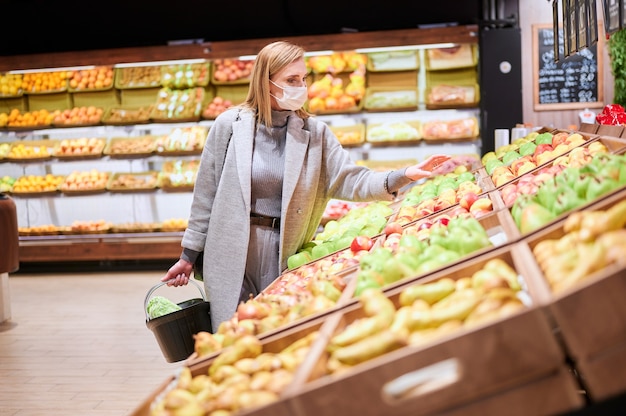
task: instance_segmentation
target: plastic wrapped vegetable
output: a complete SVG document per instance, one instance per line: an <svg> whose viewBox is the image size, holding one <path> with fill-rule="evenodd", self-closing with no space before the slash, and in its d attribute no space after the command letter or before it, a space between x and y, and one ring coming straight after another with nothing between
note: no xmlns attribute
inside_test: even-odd
<svg viewBox="0 0 626 416"><path fill-rule="evenodd" d="M162 296L154 296L148 301L147 308L147 313L150 319L154 319L162 316L182 309L180 306L168 299Z"/></svg>

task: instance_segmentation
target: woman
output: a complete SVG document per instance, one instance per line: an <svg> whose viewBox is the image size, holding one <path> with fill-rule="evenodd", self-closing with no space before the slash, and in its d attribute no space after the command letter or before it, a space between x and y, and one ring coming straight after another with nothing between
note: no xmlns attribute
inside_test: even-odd
<svg viewBox="0 0 626 416"><path fill-rule="evenodd" d="M281 41L268 44L258 53L252 73L248 95L244 103L221 114L210 129L199 166L188 225L182 240L183 251L180 258L161 280L172 286L187 285L197 255L204 255L203 275L206 292L210 301L213 329L232 317L239 303L259 293L281 274L286 267L288 257L313 238L327 204L331 198L356 201L391 200L399 189L412 181L429 176L432 169L447 160L448 156L436 155L417 165L391 172L375 172L353 163L327 125L311 117L302 107L307 99L306 68L303 48L288 42Z"/></svg>

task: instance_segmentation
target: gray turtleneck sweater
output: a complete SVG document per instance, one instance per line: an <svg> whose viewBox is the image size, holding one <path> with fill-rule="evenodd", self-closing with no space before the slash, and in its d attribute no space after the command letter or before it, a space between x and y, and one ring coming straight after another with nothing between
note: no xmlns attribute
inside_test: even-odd
<svg viewBox="0 0 626 416"><path fill-rule="evenodd" d="M271 217L280 217L284 171L285 148L288 117L293 115L293 111L272 111L272 127L269 128L262 124L258 125L254 141L252 161L251 194L251 212Z"/></svg>

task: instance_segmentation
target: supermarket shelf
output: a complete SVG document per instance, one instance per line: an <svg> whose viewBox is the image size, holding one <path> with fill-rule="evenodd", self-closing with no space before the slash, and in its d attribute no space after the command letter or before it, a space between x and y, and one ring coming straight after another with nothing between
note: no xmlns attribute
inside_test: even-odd
<svg viewBox="0 0 626 416"><path fill-rule="evenodd" d="M20 263L83 261L136 260L175 260L180 256L182 232L161 232L157 233L138 233L63 235L45 236L20 236L19 258Z"/></svg>

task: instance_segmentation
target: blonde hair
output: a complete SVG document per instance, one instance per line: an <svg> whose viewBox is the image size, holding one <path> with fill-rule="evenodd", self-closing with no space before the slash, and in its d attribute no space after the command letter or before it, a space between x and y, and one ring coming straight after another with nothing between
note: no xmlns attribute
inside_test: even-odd
<svg viewBox="0 0 626 416"><path fill-rule="evenodd" d="M256 113L257 122L265 125L271 127L272 122L271 117L271 102L269 82L271 76L272 76L293 62L299 59L303 59L305 50L302 47L286 41L278 41L269 44L262 48L257 55L254 66L252 70L250 84L246 100L240 106L251 110ZM304 119L311 115L303 109L299 109L295 111L297 115Z"/></svg>

